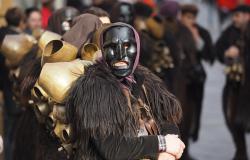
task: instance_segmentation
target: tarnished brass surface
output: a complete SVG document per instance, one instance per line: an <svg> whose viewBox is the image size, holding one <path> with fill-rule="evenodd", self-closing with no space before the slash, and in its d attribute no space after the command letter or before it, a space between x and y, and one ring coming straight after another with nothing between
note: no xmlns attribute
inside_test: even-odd
<svg viewBox="0 0 250 160"><path fill-rule="evenodd" d="M234 63L230 65L227 65L224 70L225 73L229 79L234 81L239 82L243 80L244 73L244 69L243 64L239 63Z"/></svg>
<svg viewBox="0 0 250 160"><path fill-rule="evenodd" d="M38 81L39 86L43 89L54 102L61 104L65 103L64 102L65 97L72 84L80 75L84 73L84 66L91 64L91 62L77 59L76 60L69 62L48 63L44 64L44 65L39 78Z"/></svg>
<svg viewBox="0 0 250 160"><path fill-rule="evenodd" d="M56 120L54 116L53 117L53 113L52 111L49 115L49 117L48 115L45 124L46 122L46 128L49 130L54 130L56 126L57 122L57 118Z"/></svg>
<svg viewBox="0 0 250 160"><path fill-rule="evenodd" d="M18 78L20 74L20 67L19 67L15 69L11 69L9 73L9 76L14 77L12 78L18 79Z"/></svg>
<svg viewBox="0 0 250 160"><path fill-rule="evenodd" d="M72 133L70 125L65 124L61 123L58 121L57 121L54 131L54 133L62 142L68 144L66 143L70 143L70 141L72 137L71 138L72 134Z"/></svg>
<svg viewBox="0 0 250 160"><path fill-rule="evenodd" d="M68 159L69 157L72 153L74 148L75 148L73 144L66 144L65 143L61 144L62 147L57 150L61 151L59 150L65 150L68 154Z"/></svg>
<svg viewBox="0 0 250 160"><path fill-rule="evenodd" d="M52 109L51 108L48 103L40 102L39 102L35 104L35 106L37 110L38 112L39 110L39 114L42 116L48 116L50 113Z"/></svg>
<svg viewBox="0 0 250 160"><path fill-rule="evenodd" d="M50 41L55 40L59 40L61 39L61 35L58 34L50 31L45 31L41 36L38 42L38 45L41 50L44 50L45 47Z"/></svg>
<svg viewBox="0 0 250 160"><path fill-rule="evenodd" d="M66 124L68 122L66 122L65 107L64 105L54 104L53 109L53 113L52 113L54 118L60 121L61 122Z"/></svg>
<svg viewBox="0 0 250 160"><path fill-rule="evenodd" d="M33 37L26 34L19 34L17 35L6 35L2 43L1 47L1 51L6 58L6 65L9 67L14 67L18 65L22 59L32 48L36 41Z"/></svg>
<svg viewBox="0 0 250 160"><path fill-rule="evenodd" d="M92 43L88 43L84 45L81 50L81 57L83 60L87 60L90 61L95 62L95 61L98 57L98 52L97 52L99 49L96 44Z"/></svg>
<svg viewBox="0 0 250 160"><path fill-rule="evenodd" d="M35 113L39 122L45 125L46 128L52 136L59 140L61 147L57 149L60 151L65 150L69 156L70 154L71 156L73 147L72 140L72 130L71 125L67 122L64 103L69 90L72 86L72 84L78 77L84 73L84 67L93 64L91 61L76 59L74 60L69 62L64 62L46 63L44 64L37 82L32 90L33 100L31 103L34 107Z"/></svg>
<svg viewBox="0 0 250 160"><path fill-rule="evenodd" d="M43 100L41 101L46 100L48 99L48 95L41 87L38 83L37 81L36 83L32 90L31 89L31 94L34 98L40 100L38 101Z"/></svg>
<svg viewBox="0 0 250 160"><path fill-rule="evenodd" d="M49 42L45 47L42 54L42 65L46 63L61 62L66 62L71 61L75 59L76 59L77 55L77 51L78 51L76 47L64 41L58 40L53 40Z"/></svg>

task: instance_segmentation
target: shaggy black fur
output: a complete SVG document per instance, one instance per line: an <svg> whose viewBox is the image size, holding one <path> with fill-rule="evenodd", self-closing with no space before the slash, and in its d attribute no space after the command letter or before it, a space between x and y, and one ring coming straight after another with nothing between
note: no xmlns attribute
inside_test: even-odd
<svg viewBox="0 0 250 160"><path fill-rule="evenodd" d="M50 135L46 130L44 126L38 122L34 112L32 108L27 108L22 115L16 128L18 132L16 132L14 150L14 160L56 160L54 159L62 160L66 160L67 158L66 154L63 151L59 152L58 149L60 146L57 140Z"/></svg>
<svg viewBox="0 0 250 160"><path fill-rule="evenodd" d="M91 66L86 70L85 74L80 77L72 88L66 103L66 111L68 120L72 125L75 138L73 142L77 142L77 150L74 158L75 160L102 159L98 154L91 141L92 138L104 138L110 135L125 136L137 136L138 123L138 117L134 117L129 108L127 100L123 92L123 89L119 81L110 71L107 66L99 62L98 64ZM138 66L134 74L140 74L144 76L144 84L148 94L151 109L155 119L159 125L160 122L167 122L175 124L179 122L181 115L181 110L179 104L173 95L168 92L164 86L161 80L144 67ZM133 112L137 113L134 109ZM144 95L139 96L143 97Z"/></svg>
<svg viewBox="0 0 250 160"><path fill-rule="evenodd" d="M129 109L127 99L123 93L123 89L120 82L111 73L105 65L101 64L97 64L88 68L85 74L80 77L72 88L67 103L67 115L69 122L73 124L74 138L75 136L74 142L77 142L78 148L73 159L78 160L96 159L101 160L101 158L96 151L91 141L91 138L99 137L106 137L107 135L137 136L138 122L137 117L134 117ZM22 159L47 160L53 160L58 159L62 160L67 159L66 155L62 152L57 151L59 146L58 142L47 133L44 127L37 121L33 110L29 108L23 114L19 122L15 148L15 159L22 160ZM176 124L179 122L181 115L181 110L179 104L173 95L168 92L161 80L144 67L139 66L135 72L135 77L140 77L136 75L142 75L144 78L143 84L145 85L149 99L150 104L153 115L158 124L164 122ZM22 68L20 77L23 77L21 83L21 91L26 97L30 97L30 91L38 78L41 71L40 59L36 59L28 62ZM144 97L143 92L140 92L140 97Z"/></svg>
<svg viewBox="0 0 250 160"><path fill-rule="evenodd" d="M41 58L39 58L28 62L21 67L20 76L20 90L23 95L26 96L30 97L31 91L31 90L34 86L40 74L42 68L41 65Z"/></svg>

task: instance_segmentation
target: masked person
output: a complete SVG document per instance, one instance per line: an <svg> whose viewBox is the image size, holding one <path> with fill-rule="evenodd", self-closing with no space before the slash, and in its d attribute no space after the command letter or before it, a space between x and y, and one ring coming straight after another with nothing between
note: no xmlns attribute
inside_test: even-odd
<svg viewBox="0 0 250 160"><path fill-rule="evenodd" d="M65 7L55 11L51 16L49 19L47 29L48 30L61 35L65 33L67 31L72 27L72 22L74 18L80 14L78 10L72 7Z"/></svg>
<svg viewBox="0 0 250 160"><path fill-rule="evenodd" d="M206 77L206 75L204 67L202 64L202 60L204 60L212 64L215 58L213 50L212 40L210 35L208 31L199 25L197 24L196 19L199 11L197 7L194 5L190 4L186 4L181 7L181 16L180 20L182 24L183 24L190 30L195 41L196 50L197 50L196 54L198 62L199 63L195 66L199 74L197 74L196 78L197 80L192 82L193 94L194 95L193 100L195 104L194 114L192 126L193 130L191 131L191 135L194 141L197 141L198 139L200 124L200 119L201 115L203 98L204 92L204 88Z"/></svg>
<svg viewBox="0 0 250 160"><path fill-rule="evenodd" d="M245 78L247 77L248 73L247 74L248 69L245 69L249 63L247 59L248 55L248 49L247 44L249 40L244 40L246 29L247 31L250 18L250 10L249 6L242 5L237 7L233 11L233 16L232 18L233 22L221 35L216 43L216 53L218 57L219 61L226 65L225 71L226 75L226 83L224 87L222 99L223 99L223 108L225 120L230 132L232 135L235 144L236 150L234 157L236 159L247 159L247 153L246 146L245 133L249 121L248 116L244 116L250 112L246 109L248 104L247 100L247 94L242 87L247 88L247 83Z"/></svg>
<svg viewBox="0 0 250 160"><path fill-rule="evenodd" d="M128 24L133 25L134 21L134 9L132 4L125 2L117 2L113 7L110 13L111 22L113 23L116 22L123 22Z"/></svg>
<svg viewBox="0 0 250 160"><path fill-rule="evenodd" d="M140 41L137 33L131 26L124 23L115 23L100 28L97 33L99 47L102 53L102 57L95 65L87 67L84 74L76 81L68 95L66 106L66 110L68 122L72 125L73 138L76 148L74 159L141 159L145 158L158 159L179 159L185 146L178 137L178 132L177 123L179 122L181 114L181 109L178 102L174 96L167 91L162 81L147 69L138 65L140 53Z"/></svg>

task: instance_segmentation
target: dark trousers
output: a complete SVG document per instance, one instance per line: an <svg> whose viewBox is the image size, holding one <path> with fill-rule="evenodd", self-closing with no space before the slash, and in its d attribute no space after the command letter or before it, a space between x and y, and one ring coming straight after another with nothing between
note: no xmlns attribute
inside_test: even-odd
<svg viewBox="0 0 250 160"><path fill-rule="evenodd" d="M4 115L3 113L4 119L4 133L3 137L4 143L4 152L5 160L12 160L13 152L14 137L16 129L16 125L20 115L20 109L12 99L13 95L9 86L7 85L3 86L5 87L3 91L4 95Z"/></svg>
<svg viewBox="0 0 250 160"><path fill-rule="evenodd" d="M236 114L238 105L239 93L239 86L240 84L233 83L227 82L224 88L223 93L223 110L224 116L226 123L227 126L233 139L235 145L236 151L234 158L236 160L247 160L246 141L245 136L245 132L244 128L242 124L236 122Z"/></svg>

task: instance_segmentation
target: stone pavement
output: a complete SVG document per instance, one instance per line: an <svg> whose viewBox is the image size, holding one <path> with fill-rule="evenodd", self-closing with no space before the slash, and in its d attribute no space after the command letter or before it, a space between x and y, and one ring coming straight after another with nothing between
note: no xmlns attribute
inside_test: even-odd
<svg viewBox="0 0 250 160"><path fill-rule="evenodd" d="M198 142L194 143L191 142L190 146L191 155L195 158L199 160L231 160L234 154L235 150L232 139L226 126L224 120L222 109L221 101L222 89L225 81L223 73L223 66L218 63L214 63L216 64L212 67L206 65L207 75L207 79L205 91L205 96L203 104L202 121L201 123L200 138ZM247 138L248 148L248 154L250 158L250 134Z"/></svg>

